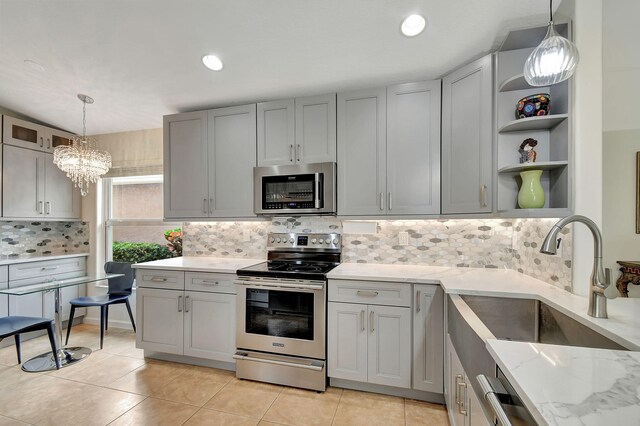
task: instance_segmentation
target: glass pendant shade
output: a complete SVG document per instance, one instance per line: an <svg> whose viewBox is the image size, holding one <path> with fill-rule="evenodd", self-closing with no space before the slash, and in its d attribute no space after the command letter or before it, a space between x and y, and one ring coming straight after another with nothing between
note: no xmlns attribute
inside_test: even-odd
<svg viewBox="0 0 640 426"><path fill-rule="evenodd" d="M83 101L83 137L74 136L69 145L59 145L54 149L53 160L54 164L67 175L80 190L82 196L88 195L89 185L96 182L102 175L106 174L112 164L112 159L110 154L105 151L98 150L95 141L89 140L86 136L86 103L93 103L93 99L85 95L78 95L78 98Z"/></svg>
<svg viewBox="0 0 640 426"><path fill-rule="evenodd" d="M577 47L569 40L557 34L553 26L553 22L550 22L546 36L540 44L535 48L526 61L524 68L524 75L526 82L532 86L547 86L559 83L571 77L574 73L579 61L579 53Z"/></svg>

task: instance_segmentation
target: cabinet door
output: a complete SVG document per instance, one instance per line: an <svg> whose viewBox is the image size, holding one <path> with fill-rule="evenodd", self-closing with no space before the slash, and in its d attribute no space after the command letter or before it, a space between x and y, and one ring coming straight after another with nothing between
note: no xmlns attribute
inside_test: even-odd
<svg viewBox="0 0 640 426"><path fill-rule="evenodd" d="M466 403L463 398L464 392L465 374L462 365L452 344L449 338L447 340L447 349L448 357L447 362L449 366L449 375L447 379L449 381L450 403L447 407L451 426L465 426L467 419Z"/></svg>
<svg viewBox="0 0 640 426"><path fill-rule="evenodd" d="M252 105L217 109L209 111L208 120L209 129L208 133L209 141L208 153L209 157L209 217L248 217L255 216L253 205L253 168L256 164L256 105Z"/></svg>
<svg viewBox="0 0 640 426"><path fill-rule="evenodd" d="M296 145L295 150L297 163L309 163L336 162L336 94L316 96L295 99L295 117Z"/></svg>
<svg viewBox="0 0 640 426"><path fill-rule="evenodd" d="M444 303L443 292L440 286L434 285L414 285L415 295L413 313L413 389L437 393L443 393L443 364L444 342Z"/></svg>
<svg viewBox="0 0 640 426"><path fill-rule="evenodd" d="M176 354L183 354L183 344L184 320L183 316L184 300L184 291L138 288L136 298L137 327L136 340L136 347L148 350Z"/></svg>
<svg viewBox="0 0 640 426"><path fill-rule="evenodd" d="M18 296L9 296L8 305L9 315L16 316L43 317L53 318L53 308L50 296L47 296L47 293L39 292L40 293L35 293Z"/></svg>
<svg viewBox="0 0 640 426"><path fill-rule="evenodd" d="M493 119L492 56L488 55L446 76L443 80L442 122L442 214L492 212L492 151Z"/></svg>
<svg viewBox="0 0 640 426"><path fill-rule="evenodd" d="M328 376L330 377L363 382L367 382L367 305L328 302L328 351L327 355L328 365Z"/></svg>
<svg viewBox="0 0 640 426"><path fill-rule="evenodd" d="M387 148L386 129L386 89L382 88L338 94L337 115L338 134L337 138L338 176L338 215L384 215L386 211L386 152Z"/></svg>
<svg viewBox="0 0 640 426"><path fill-rule="evenodd" d="M0 295L0 317L8 316L9 314L8 296L6 295Z"/></svg>
<svg viewBox="0 0 640 426"><path fill-rule="evenodd" d="M221 361L232 362L236 347L235 342L235 307L236 303L235 295L216 293L194 292L185 292L184 355Z"/></svg>
<svg viewBox="0 0 640 426"><path fill-rule="evenodd" d="M259 166L283 165L294 164L296 160L295 155L295 121L294 99L287 100L271 101L257 104L257 148L258 158L257 162Z"/></svg>
<svg viewBox="0 0 640 426"><path fill-rule="evenodd" d="M411 388L411 308L368 305L368 334L368 382L376 384L407 388Z"/></svg>
<svg viewBox="0 0 640 426"><path fill-rule="evenodd" d="M44 182L45 154L39 152L13 146L5 145L3 149L3 216L11 218L29 218L42 217L44 212Z"/></svg>
<svg viewBox="0 0 640 426"><path fill-rule="evenodd" d="M392 86L387 89L387 206L389 214L440 214L440 118L441 82L437 80Z"/></svg>
<svg viewBox="0 0 640 426"><path fill-rule="evenodd" d="M494 424L488 421L478 397L472 387L471 382L472 378L465 375L466 391L466 401L468 413L467 417L469 426L493 426Z"/></svg>
<svg viewBox="0 0 640 426"><path fill-rule="evenodd" d="M45 146L44 127L39 125L5 115L3 118L3 143L29 149L40 150L45 150Z"/></svg>
<svg viewBox="0 0 640 426"><path fill-rule="evenodd" d="M46 129L45 138L46 146L48 150L52 152L58 146L67 146L71 145L72 141L74 135L70 133L57 130L53 129Z"/></svg>
<svg viewBox="0 0 640 426"><path fill-rule="evenodd" d="M44 182L45 204L45 216L52 218L64 218L69 219L80 218L80 193L69 177L53 163L53 156L50 154L44 154Z"/></svg>
<svg viewBox="0 0 640 426"><path fill-rule="evenodd" d="M207 134L207 111L202 111L165 116L163 129L164 159L164 212L165 218L200 218L207 217L209 209L208 191Z"/></svg>

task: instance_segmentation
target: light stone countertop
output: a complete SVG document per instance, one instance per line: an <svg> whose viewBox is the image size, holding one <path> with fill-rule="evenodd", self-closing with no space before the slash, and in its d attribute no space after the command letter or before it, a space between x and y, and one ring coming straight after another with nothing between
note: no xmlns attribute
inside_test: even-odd
<svg viewBox="0 0 640 426"><path fill-rule="evenodd" d="M157 269L200 272L227 273L235 273L239 269L267 261L264 259L240 258L197 257L192 257L186 256L135 264L134 263L133 268L142 269Z"/></svg>
<svg viewBox="0 0 640 426"><path fill-rule="evenodd" d="M63 259L77 257L84 257L89 256L89 253L77 253L75 254L53 255L28 255L17 257L0 256L0 266L32 262L54 260Z"/></svg>
<svg viewBox="0 0 640 426"><path fill-rule="evenodd" d="M486 342L487 348L538 423L545 425L607 425L640 424L640 352L633 352L497 340L489 338ZM640 299L622 298L608 300L608 319L595 319L587 315L588 299L512 270L497 269L454 268L407 265L358 264L342 264L329 273L329 279L367 280L441 285L446 294L466 294L518 298L534 298L542 301L627 348L634 351L640 351ZM487 331L481 336L492 336L482 323L477 329Z"/></svg>

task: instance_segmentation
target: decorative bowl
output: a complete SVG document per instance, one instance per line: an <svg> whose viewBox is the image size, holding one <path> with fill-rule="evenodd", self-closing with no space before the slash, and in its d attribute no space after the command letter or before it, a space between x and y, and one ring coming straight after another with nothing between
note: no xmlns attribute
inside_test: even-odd
<svg viewBox="0 0 640 426"><path fill-rule="evenodd" d="M550 96L546 93L537 94L528 96L518 101L515 113L516 119L526 118L528 117L549 115L550 111Z"/></svg>

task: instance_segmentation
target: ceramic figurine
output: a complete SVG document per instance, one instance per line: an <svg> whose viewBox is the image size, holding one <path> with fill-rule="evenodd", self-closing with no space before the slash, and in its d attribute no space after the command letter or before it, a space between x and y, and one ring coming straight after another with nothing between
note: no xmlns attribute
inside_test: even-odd
<svg viewBox="0 0 640 426"><path fill-rule="evenodd" d="M534 149L535 146L537 146L538 142L537 140L530 138L524 140L520 146L519 152L521 156L520 159L520 163L533 163L536 161L537 155L536 151Z"/></svg>

